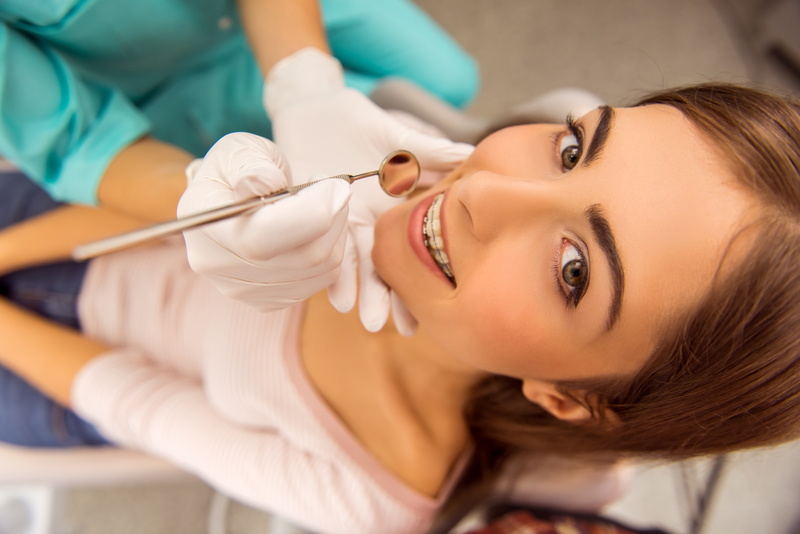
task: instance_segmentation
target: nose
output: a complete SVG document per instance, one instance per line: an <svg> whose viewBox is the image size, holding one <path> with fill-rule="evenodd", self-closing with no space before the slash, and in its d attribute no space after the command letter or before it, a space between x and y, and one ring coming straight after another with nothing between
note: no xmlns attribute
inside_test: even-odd
<svg viewBox="0 0 800 534"><path fill-rule="evenodd" d="M558 181L539 178L508 176L485 170L480 170L462 180L455 196L471 217L473 234L481 241L488 241L524 222L529 222L532 217L557 217L569 208L569 196L565 190L564 184Z"/></svg>

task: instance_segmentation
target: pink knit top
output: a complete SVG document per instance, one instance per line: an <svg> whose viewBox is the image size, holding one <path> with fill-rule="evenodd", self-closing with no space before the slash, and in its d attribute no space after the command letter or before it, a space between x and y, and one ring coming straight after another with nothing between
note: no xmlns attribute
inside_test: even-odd
<svg viewBox="0 0 800 534"><path fill-rule="evenodd" d="M206 480L210 485L240 501L274 513L298 525L319 533L418 533L426 530L463 470L468 454L459 459L436 500L422 495L394 476L370 455L315 390L304 372L298 349L303 310L301 306L264 314L220 295L212 285L189 269L181 241L106 256L91 262L79 300L79 314L86 334L117 348L88 363L78 374L72 389L73 408L115 442L163 457Z"/></svg>

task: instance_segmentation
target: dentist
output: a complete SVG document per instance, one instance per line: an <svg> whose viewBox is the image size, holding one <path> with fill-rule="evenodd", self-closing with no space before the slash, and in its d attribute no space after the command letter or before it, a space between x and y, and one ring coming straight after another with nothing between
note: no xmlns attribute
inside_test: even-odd
<svg viewBox="0 0 800 534"><path fill-rule="evenodd" d="M101 207L126 221L96 229L96 238L139 224L171 218L186 187L185 168L228 132L248 131L259 138L237 135L213 146L203 162L189 167L195 179L181 202L180 215L245 195L308 180L314 174L357 172L374 167L389 152L400 147L415 151L424 168L440 172L454 167L468 155L471 148L413 132L373 105L366 96L386 76L404 76L455 104L464 105L475 95L477 75L473 61L419 10L405 0L325 0L321 6L314 0L240 0L236 5L218 0L146 0L134 3L70 0L43 5L11 0L0 5L0 106L0 153L60 201ZM371 269L372 226L377 215L392 205L372 183L353 188L352 202L340 184L330 184L297 196L295 210L274 209L228 224L250 227L246 233L226 232L224 224L186 236L192 265L225 292L264 310L301 300L337 279L329 295L338 309L347 310L355 304L357 266L361 268L361 317L368 329L377 331L385 322L391 306L390 293ZM86 209L67 205L49 218L64 218L66 227ZM283 292L276 298L263 278L270 270L269 287L279 284ZM264 138L273 137L287 157L283 159ZM274 244L265 242L278 228L288 228Z"/></svg>

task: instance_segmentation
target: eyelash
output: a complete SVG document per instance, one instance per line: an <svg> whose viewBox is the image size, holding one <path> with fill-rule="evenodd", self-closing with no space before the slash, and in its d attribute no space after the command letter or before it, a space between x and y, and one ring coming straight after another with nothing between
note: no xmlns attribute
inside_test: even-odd
<svg viewBox="0 0 800 534"><path fill-rule="evenodd" d="M565 122L568 130L577 137L582 146L583 143L583 130L581 124L580 126L571 113L566 116Z"/></svg>
<svg viewBox="0 0 800 534"><path fill-rule="evenodd" d="M552 264L555 286L564 299L567 307L571 305L576 308L588 287L589 265L581 248L571 240L564 238L557 249ZM567 292L564 288L566 283L562 280L563 273L562 262L564 241L568 242L576 251L579 258L587 268L587 280L579 287ZM565 134L574 135L578 142L580 153L583 154L584 131L571 114L568 114L565 121L566 128L552 135L553 151L557 165L564 173L569 171L563 167L560 144Z"/></svg>
<svg viewBox="0 0 800 534"><path fill-rule="evenodd" d="M557 250L552 263L555 284L558 291L563 297L568 308L571 304L576 309L588 287L589 273L589 264L586 260L586 256L578 245L571 240L563 238ZM563 271L562 262L564 246L565 241L576 250L579 259L586 267L586 281L578 287L569 291L565 291L565 286L566 282L563 281Z"/></svg>
<svg viewBox="0 0 800 534"><path fill-rule="evenodd" d="M584 133L582 128L570 113L567 116L565 120L566 131L563 130L556 133L552 136L553 145L553 149L556 156L555 159L558 167L564 172L568 172L570 170L563 167L561 156L561 151L560 144L561 140L565 134L570 134L575 136L578 142L580 153L583 154L584 137Z"/></svg>

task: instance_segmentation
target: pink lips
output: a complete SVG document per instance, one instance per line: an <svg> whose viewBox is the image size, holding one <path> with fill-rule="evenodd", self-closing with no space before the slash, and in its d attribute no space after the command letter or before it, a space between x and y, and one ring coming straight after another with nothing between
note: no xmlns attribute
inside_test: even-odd
<svg viewBox="0 0 800 534"><path fill-rule="evenodd" d="M434 200L441 192L441 190L425 198L414 207L410 215L407 233L408 238L411 248L423 264L437 276L452 286L453 282L447 277L431 256L423 241L423 234L422 230L424 217ZM440 220L442 227L442 234L446 235L445 230L444 209L440 213ZM445 251L449 257L449 252L446 239ZM443 200L443 207L447 197L448 189Z"/></svg>

